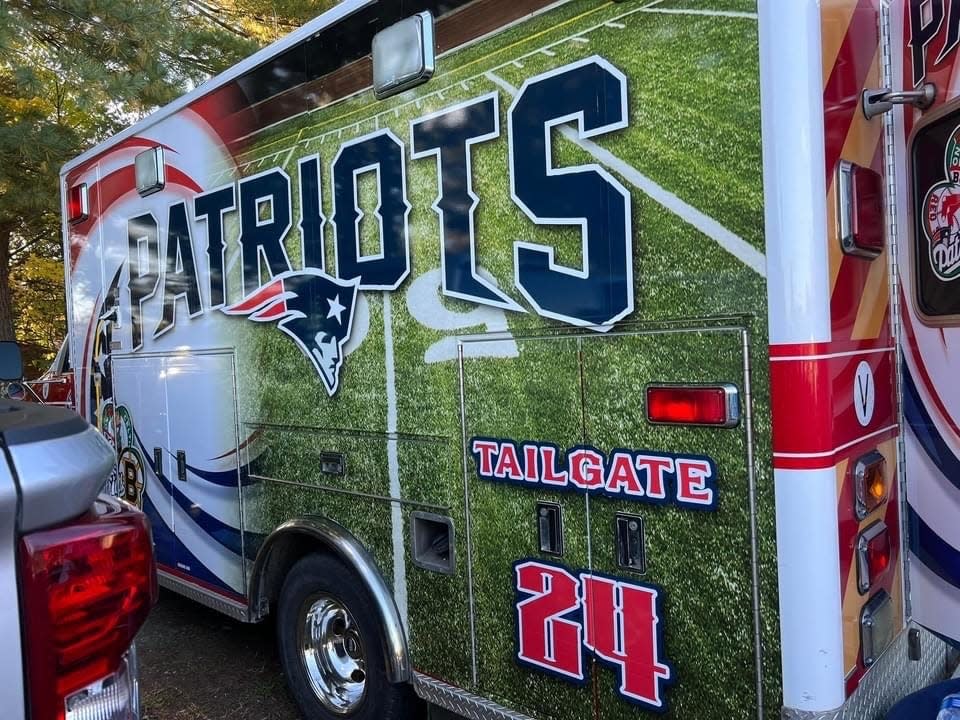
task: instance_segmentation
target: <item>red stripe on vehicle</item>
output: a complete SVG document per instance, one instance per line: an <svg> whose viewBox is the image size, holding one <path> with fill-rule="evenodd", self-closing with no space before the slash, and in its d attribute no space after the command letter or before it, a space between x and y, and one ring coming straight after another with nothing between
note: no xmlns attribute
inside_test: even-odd
<svg viewBox="0 0 960 720"><path fill-rule="evenodd" d="M135 168L131 165L114 171L92 185L89 190L91 211L90 217L70 229L70 265L72 274L81 253L88 243L88 238L93 229L95 223L104 217L113 205L132 193L136 192ZM203 189L189 176L177 168L166 164L165 169L167 185L180 186L198 194Z"/></svg>
<svg viewBox="0 0 960 720"><path fill-rule="evenodd" d="M824 110L826 173L826 180L829 185L854 116L859 106L861 92L879 43L879 15L871 0L860 0L854 12L839 52L824 90Z"/></svg>

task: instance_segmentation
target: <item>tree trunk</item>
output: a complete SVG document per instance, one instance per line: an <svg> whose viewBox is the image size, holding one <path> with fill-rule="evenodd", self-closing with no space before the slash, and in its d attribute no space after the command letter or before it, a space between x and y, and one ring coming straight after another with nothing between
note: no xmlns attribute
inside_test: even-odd
<svg viewBox="0 0 960 720"><path fill-rule="evenodd" d="M10 286L10 245L12 232L9 226L0 225L0 340L15 340L13 313L12 290Z"/></svg>

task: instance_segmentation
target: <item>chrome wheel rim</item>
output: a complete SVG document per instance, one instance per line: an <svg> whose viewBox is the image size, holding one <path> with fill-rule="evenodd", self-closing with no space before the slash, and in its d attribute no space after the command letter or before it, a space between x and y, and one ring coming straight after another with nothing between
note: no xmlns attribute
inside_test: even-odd
<svg viewBox="0 0 960 720"><path fill-rule="evenodd" d="M307 677L314 693L326 709L337 715L346 715L355 710L364 697L366 686L366 665L364 647L356 622L343 604L332 596L325 594L319 594L309 598L304 605L303 620L300 630L300 643L301 657Z"/></svg>

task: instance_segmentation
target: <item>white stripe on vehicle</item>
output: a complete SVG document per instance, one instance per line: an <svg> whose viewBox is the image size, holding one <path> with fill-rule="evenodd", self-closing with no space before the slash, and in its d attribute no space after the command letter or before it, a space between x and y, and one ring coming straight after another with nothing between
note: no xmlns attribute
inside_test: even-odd
<svg viewBox="0 0 960 720"><path fill-rule="evenodd" d="M383 292L383 314L387 408L387 433L388 471L391 501L391 523L393 554L393 594L404 628L408 628L408 606L406 576L406 563L402 508L401 504L398 500L402 497L399 475L399 467L397 437L397 403L395 373L394 344L392 329L391 300L389 292Z"/></svg>

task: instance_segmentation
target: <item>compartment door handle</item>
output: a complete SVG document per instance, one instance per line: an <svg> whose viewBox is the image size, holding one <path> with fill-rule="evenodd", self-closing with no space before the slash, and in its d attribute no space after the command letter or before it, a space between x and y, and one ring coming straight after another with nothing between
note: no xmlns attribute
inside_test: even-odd
<svg viewBox="0 0 960 720"><path fill-rule="evenodd" d="M176 454L177 462L177 479L182 482L187 482L186 472L187 467L186 460L186 455L184 450L178 450Z"/></svg>

